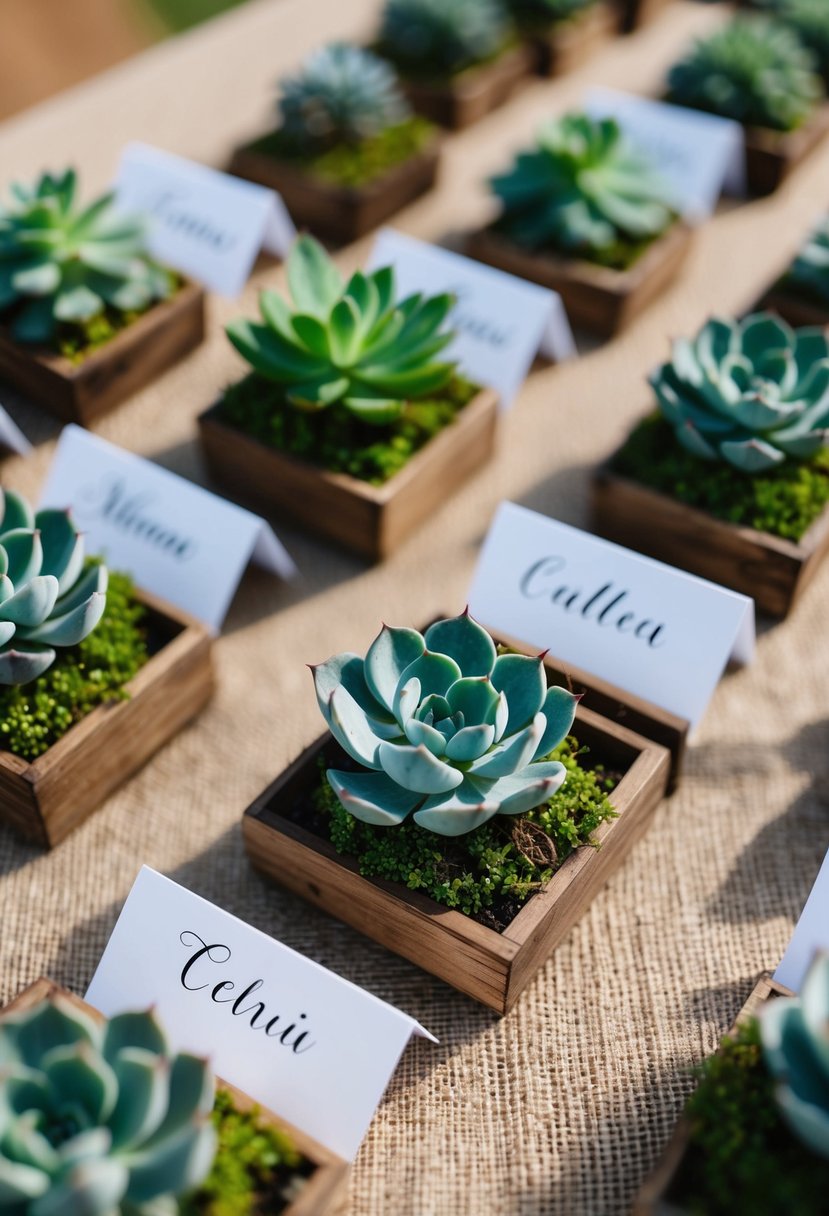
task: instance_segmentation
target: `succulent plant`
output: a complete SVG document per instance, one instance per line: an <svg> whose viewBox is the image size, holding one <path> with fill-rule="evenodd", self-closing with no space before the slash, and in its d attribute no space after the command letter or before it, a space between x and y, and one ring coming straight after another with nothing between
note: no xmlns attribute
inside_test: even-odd
<svg viewBox="0 0 829 1216"><path fill-rule="evenodd" d="M517 243L532 248L551 247L558 250L595 256L618 245L620 241L645 241L662 233L675 218L667 194L667 186L649 160L630 144L614 119L593 119L585 114L571 113L540 128L534 150L519 154L511 172L492 178L492 188L504 207L496 227Z"/></svg>
<svg viewBox="0 0 829 1216"><path fill-rule="evenodd" d="M824 0L754 0L754 7L768 12L776 19L790 28L800 40L817 58L819 70L825 79L829 78L829 7Z"/></svg>
<svg viewBox="0 0 829 1216"><path fill-rule="evenodd" d="M803 984L799 997L774 999L761 1011L760 1026L764 1060L770 1073L777 1081L776 1098L781 1114L793 1132L806 1147L822 1157L829 1158L829 955L823 953L815 959Z"/></svg>
<svg viewBox="0 0 829 1216"><path fill-rule="evenodd" d="M227 327L228 338L259 375L284 385L288 404L311 412L339 403L364 422L386 424L398 418L407 400L433 393L447 385L456 365L433 360L451 341L454 335L441 329L455 300L449 294L425 298L417 293L396 304L394 271L389 266L368 275L357 272L345 283L332 260L315 239L302 235L293 246L286 267L293 308L275 291L263 291L259 299L263 323L236 320Z"/></svg>
<svg viewBox="0 0 829 1216"><path fill-rule="evenodd" d="M380 47L402 70L439 77L452 74L496 55L510 37L510 22L501 0L386 0L381 22Z"/></svg>
<svg viewBox="0 0 829 1216"><path fill-rule="evenodd" d="M786 275L787 282L799 289L803 289L829 303L829 216L827 216L812 233L793 261Z"/></svg>
<svg viewBox="0 0 829 1216"><path fill-rule="evenodd" d="M713 113L749 125L788 131L800 126L809 116L823 95L822 81L814 72L815 59L790 29L763 16L745 15L736 18L715 33L697 41L687 56L673 66L668 75L668 101Z"/></svg>
<svg viewBox="0 0 829 1216"><path fill-rule="evenodd" d="M172 292L171 274L150 260L146 248L146 228L142 219L117 213L112 194L105 194L83 209L76 205L77 180L74 170L59 176L44 173L33 187L16 184L11 187L12 201L0 209L0 316L8 317L12 336L22 342L42 343L52 340L60 323L85 324L111 307L119 312L140 312Z"/></svg>
<svg viewBox="0 0 829 1216"><path fill-rule="evenodd" d="M322 147L359 143L405 121L412 113L402 93L395 72L387 62L365 49L342 43L334 43L318 50L309 57L296 75L281 81L280 116L282 135L292 143Z"/></svg>
<svg viewBox="0 0 829 1216"><path fill-rule="evenodd" d="M506 0L507 6L514 19L519 23L548 24L565 21L595 4L598 0Z"/></svg>
<svg viewBox="0 0 829 1216"><path fill-rule="evenodd" d="M709 461L721 460L746 473L763 472L791 457L800 460L810 459L828 441L829 429L829 340L821 328L793 329L775 315L760 312L740 321L711 319L692 341L681 339L674 341L671 360L657 369L650 379L665 418L672 425L680 443L690 452Z"/></svg>
<svg viewBox="0 0 829 1216"><path fill-rule="evenodd" d="M0 489L0 685L29 683L48 669L56 658L56 648L76 645L91 633L102 617L106 603L107 571L103 565L84 566L84 540L66 511L46 509L35 514L27 501L18 494Z"/></svg>
<svg viewBox="0 0 829 1216"><path fill-rule="evenodd" d="M543 760L565 737L571 728L578 698L560 686L547 687L542 659L507 652L499 656L490 635L467 614L433 623L423 635L412 629L384 626L363 659L352 653L340 654L312 668L319 707L336 741L359 766L356 771L328 770L328 780L344 808L360 820L381 826L397 826L412 813L418 825L446 837L471 831L497 814L520 815L543 803L562 785L567 771L560 762Z"/></svg>
<svg viewBox="0 0 829 1216"><path fill-rule="evenodd" d="M206 1062L188 1054L171 1055L163 1031L152 1012L124 1014L102 1023L58 994L25 1012L4 1016L0 1025L0 1211L11 1216L177 1216L176 1198L200 1183L212 1165L217 1141L209 1116L214 1102L214 1081Z"/></svg>

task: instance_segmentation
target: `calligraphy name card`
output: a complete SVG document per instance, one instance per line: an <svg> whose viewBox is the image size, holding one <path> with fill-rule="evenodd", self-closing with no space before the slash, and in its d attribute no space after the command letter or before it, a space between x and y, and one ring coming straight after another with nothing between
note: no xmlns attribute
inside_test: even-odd
<svg viewBox="0 0 829 1216"><path fill-rule="evenodd" d="M828 851L788 947L774 977L782 985L798 993L816 952L829 950L829 853Z"/></svg>

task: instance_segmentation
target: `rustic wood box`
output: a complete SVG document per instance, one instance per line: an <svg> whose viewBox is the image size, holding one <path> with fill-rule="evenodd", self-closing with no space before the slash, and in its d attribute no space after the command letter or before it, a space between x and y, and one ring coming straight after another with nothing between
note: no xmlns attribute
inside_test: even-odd
<svg viewBox="0 0 829 1216"><path fill-rule="evenodd" d="M674 0L616 0L620 13L620 24L622 32L628 33L647 25L662 15L663 11L669 8Z"/></svg>
<svg viewBox="0 0 829 1216"><path fill-rule="evenodd" d="M791 325L795 327L814 326L824 328L829 327L829 301L823 304L817 299L798 292L792 286L781 280L776 283L761 299L753 311L768 310L775 312Z"/></svg>
<svg viewBox="0 0 829 1216"><path fill-rule="evenodd" d="M611 540L754 598L758 610L776 618L786 616L812 580L822 560L829 554L829 506L824 510L798 543L744 526L726 522L621 475L605 464L594 474L591 496L591 524L594 531Z"/></svg>
<svg viewBox="0 0 829 1216"><path fill-rule="evenodd" d="M332 473L266 446L220 420L218 403L198 418L200 434L209 470L219 484L260 509L283 511L303 525L373 560L383 559L396 549L447 498L447 487L457 487L489 459L494 449L498 414L498 396L491 390L483 389L460 412L455 420L436 435L408 461L402 469L380 488L347 474Z"/></svg>
<svg viewBox="0 0 829 1216"><path fill-rule="evenodd" d="M610 337L625 327L670 285L689 253L694 235L692 228L678 220L666 233L651 244L629 269L621 271L595 265L587 261L547 252L533 252L522 249L490 228L474 233L468 238L466 251L468 255L497 268L555 291L561 296L571 323Z"/></svg>
<svg viewBox="0 0 829 1216"><path fill-rule="evenodd" d="M803 126L792 132L778 132L770 129L751 127L745 128L746 168L747 189L751 195L764 196L773 193L806 158L810 155L829 133L829 104L824 103Z"/></svg>
<svg viewBox="0 0 829 1216"><path fill-rule="evenodd" d="M299 225L334 241L345 244L357 240L434 186L438 174L441 145L440 138L436 135L422 151L360 187L342 186L322 179L288 161L280 160L252 144L236 149L229 167L231 173L273 189L281 195L292 217Z"/></svg>
<svg viewBox="0 0 829 1216"><path fill-rule="evenodd" d="M567 20L552 25L546 30L527 32L524 36L535 57L535 70L540 76L550 78L565 74L580 67L596 54L598 50L618 32L618 15L609 0L598 1Z"/></svg>
<svg viewBox="0 0 829 1216"><path fill-rule="evenodd" d="M312 1166L312 1172L296 1199L283 1211L282 1216L331 1216L340 1209L340 1205L345 1196L350 1166L311 1138L227 1083L217 1079L217 1086L230 1094L237 1109L241 1111L256 1109L264 1120L289 1137L296 1148ZM71 992L47 978L39 978L0 1011L0 1017L30 1009L42 1001L58 995L86 1013L100 1018L98 1011Z"/></svg>
<svg viewBox="0 0 829 1216"><path fill-rule="evenodd" d="M625 770L610 799L619 817L601 826L594 836L601 848L582 847L566 859L544 890L531 897L502 934L399 884L361 877L355 862L338 855L330 843L291 822L281 811L310 795L319 783L318 757L334 762L338 745L327 734L310 746L245 812L243 824L244 845L255 868L323 910L501 1014L507 1013L553 950L578 919L645 830L667 787L670 762L668 750L579 706L574 734L600 758Z"/></svg>
<svg viewBox="0 0 829 1216"><path fill-rule="evenodd" d="M44 348L16 343L0 328L0 377L62 420L86 426L150 383L200 344L205 334L205 295L201 287L186 282L171 299L156 304L111 340L78 363Z"/></svg>
<svg viewBox="0 0 829 1216"><path fill-rule="evenodd" d="M522 42L488 62L472 66L445 81L431 82L415 80L401 75L401 84L413 108L427 118L447 128L459 130L472 125L503 104L509 98L526 76L534 70L535 59L533 51Z"/></svg>
<svg viewBox="0 0 829 1216"><path fill-rule="evenodd" d="M212 640L205 627L176 608L143 591L138 596L149 610L149 635L161 645L125 688L130 698L100 705L78 722L44 754L31 762L6 751L0 751L0 820L5 821L28 841L50 848L56 846L204 707L213 690L211 655Z"/></svg>

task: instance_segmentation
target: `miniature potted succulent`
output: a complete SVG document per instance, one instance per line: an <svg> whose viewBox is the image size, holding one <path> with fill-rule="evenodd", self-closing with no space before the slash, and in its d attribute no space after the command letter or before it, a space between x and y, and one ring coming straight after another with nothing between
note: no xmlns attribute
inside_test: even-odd
<svg viewBox="0 0 829 1216"><path fill-rule="evenodd" d="M788 993L769 978L762 980L732 1033L723 1040L719 1052L701 1066L699 1084L662 1162L639 1196L634 1216L656 1216L660 1214L726 1216L737 1211L757 1216L775 1216L786 1211L802 1216L824 1216L829 1184L829 955L818 955L808 973L799 996Z"/></svg>
<svg viewBox="0 0 829 1216"><path fill-rule="evenodd" d="M21 494L0 490L0 816L29 839L54 846L181 727L205 702L211 689L210 642L206 632L171 608L136 591L127 575L108 571L100 561L86 558L84 536L77 531L68 512L48 509L35 513ZM66 774L84 769L84 782L67 781Z"/></svg>
<svg viewBox="0 0 829 1216"><path fill-rule="evenodd" d="M749 6L771 16L791 29L805 46L817 57L817 68L825 83L829 85L829 10L823 0L750 0Z"/></svg>
<svg viewBox="0 0 829 1216"><path fill-rule="evenodd" d="M765 298L765 306L778 313L792 325L829 325L829 216L826 216L811 233L783 275L774 285Z"/></svg>
<svg viewBox="0 0 829 1216"><path fill-rule="evenodd" d="M212 472L232 489L267 506L284 509L309 526L372 558L385 556L446 497L447 491L479 468L493 451L497 406L496 394L469 383L458 374L454 363L440 357L454 335L444 326L454 302L450 295L396 299L394 272L388 266L368 275L358 272L346 282L321 246L311 237L300 237L292 249L286 266L291 303L274 291L261 292L261 321L236 320L227 327L228 338L250 366L247 376L227 389L219 402L200 418L201 436Z"/></svg>
<svg viewBox="0 0 829 1216"><path fill-rule="evenodd" d="M742 123L745 133L747 185L752 194L770 194L829 131L829 120L823 83L815 71L816 59L791 29L762 15L747 14L737 16L721 29L697 41L688 53L670 69L667 85L667 101L711 113Z"/></svg>
<svg viewBox="0 0 829 1216"><path fill-rule="evenodd" d="M414 115L391 65L368 50L338 42L314 51L296 74L281 81L278 124L276 129L235 151L230 171L279 191L296 222L334 240L349 242L366 233L433 186L437 175L440 148L436 128L424 118Z"/></svg>
<svg viewBox="0 0 829 1216"><path fill-rule="evenodd" d="M9 202L0 207L0 375L60 417L84 424L123 400L198 345L204 336L204 292L153 261L148 252L146 224L141 217L119 214L112 195L103 195L84 208L78 205L76 173L69 169L61 175L43 174L33 186L12 185Z"/></svg>
<svg viewBox="0 0 829 1216"><path fill-rule="evenodd" d="M413 107L430 119L455 129L468 127L504 102L531 68L534 55L519 38L503 0L385 0L376 49L397 68Z"/></svg>
<svg viewBox="0 0 829 1216"><path fill-rule="evenodd" d="M693 340L679 339L673 343L672 357L650 377L659 409L636 428L594 481L593 512L595 529L605 536L752 596L760 610L783 617L814 574L829 542L829 339L822 328L795 329L771 313L758 313L741 320L712 319Z"/></svg>
<svg viewBox="0 0 829 1216"><path fill-rule="evenodd" d="M507 0L507 5L520 34L526 39L535 54L537 70L540 75L550 77L565 73L581 65L617 30L617 16L609 0Z"/></svg>
<svg viewBox="0 0 829 1216"><path fill-rule="evenodd" d="M247 810L244 825L247 852L258 869L491 1007L505 1012L626 851L626 843L666 789L668 751L588 711L580 710L577 743L570 734L579 697L552 682L543 658L501 648L466 612L434 623L422 634L415 629L384 626L363 659L349 652L312 667L317 702L329 730Z"/></svg>
<svg viewBox="0 0 829 1216"><path fill-rule="evenodd" d="M560 293L572 321L608 335L623 327L671 280L690 248L692 232L679 218L670 200L667 185L651 162L629 141L614 118L595 119L579 112L546 123L538 132L534 148L519 154L511 170L490 182L501 211L492 225L468 239L469 254L504 270L539 283Z"/></svg>

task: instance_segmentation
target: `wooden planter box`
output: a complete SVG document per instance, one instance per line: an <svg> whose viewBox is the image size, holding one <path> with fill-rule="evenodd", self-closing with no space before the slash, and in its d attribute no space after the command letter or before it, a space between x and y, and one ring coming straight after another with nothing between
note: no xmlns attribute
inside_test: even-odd
<svg viewBox="0 0 829 1216"><path fill-rule="evenodd" d="M205 330L205 295L201 287L186 282L171 299L156 304L111 340L77 364L45 348L16 343L0 328L0 377L62 420L86 426L144 387L198 346L203 341Z"/></svg>
<svg viewBox="0 0 829 1216"><path fill-rule="evenodd" d="M608 0L598 1L569 19L552 25L546 30L534 30L523 35L533 54L537 74L543 77L550 78L565 74L583 65L618 31L618 15Z"/></svg>
<svg viewBox="0 0 829 1216"><path fill-rule="evenodd" d="M314 175L293 163L268 155L253 144L237 149L228 168L231 173L273 189L281 195L291 215L299 225L334 241L345 244L356 240L380 225L396 212L433 187L437 177L440 157L440 139L437 135L420 153L393 167L370 182L358 187L341 186Z"/></svg>
<svg viewBox="0 0 829 1216"><path fill-rule="evenodd" d="M791 325L795 327L815 326L824 328L829 327L829 301L822 304L815 298L800 294L784 281L778 281L764 296L753 311L768 310L775 312Z"/></svg>
<svg viewBox="0 0 829 1216"><path fill-rule="evenodd" d="M547 252L533 252L522 249L490 228L472 234L468 239L466 253L478 260L557 292L561 296L571 323L610 337L625 327L670 285L689 253L694 235L693 229L678 220L664 235L653 242L628 270L619 271L596 265L587 261Z"/></svg>
<svg viewBox="0 0 829 1216"><path fill-rule="evenodd" d="M506 50L493 61L471 67L443 81L430 82L401 77L401 83L413 108L428 119L450 129L459 130L472 125L503 104L512 94L523 79L534 70L535 59L533 51L525 44L521 43Z"/></svg>
<svg viewBox="0 0 829 1216"><path fill-rule="evenodd" d="M683 1116L679 1121L665 1150L652 1173L640 1189L633 1207L632 1216L685 1216L685 1210L680 1205L680 1201L671 1194L678 1178L685 1155L690 1146L691 1132L688 1120ZM777 996L789 996L794 995L773 979L770 973L765 973L758 981L751 995L737 1018L734 1029L750 1017L755 1016L763 1005ZM735 1213L741 1210L735 1206Z"/></svg>
<svg viewBox="0 0 829 1216"><path fill-rule="evenodd" d="M823 103L803 126L793 132L779 132L765 128L745 127L746 175L747 188L751 195L762 196L773 193L806 158L829 133L829 104Z"/></svg>
<svg viewBox="0 0 829 1216"><path fill-rule="evenodd" d="M203 626L179 610L143 591L138 596L149 610L148 624L151 638L160 641L159 648L125 688L129 699L102 704L85 716L44 754L31 762L6 751L0 751L0 817L28 841L50 848L56 846L204 707L213 690L210 635Z"/></svg>
<svg viewBox="0 0 829 1216"><path fill-rule="evenodd" d="M492 390L484 389L460 412L455 421L436 435L408 461L404 468L379 488L350 475L329 472L268 447L220 420L218 403L198 418L201 440L211 474L232 493L266 511L275 509L287 513L301 524L375 561L388 556L434 511L447 499L448 487L455 489L491 457L494 448L499 400Z"/></svg>
<svg viewBox="0 0 829 1216"><path fill-rule="evenodd" d="M619 10L620 29L624 33L628 33L647 25L656 19L672 4L673 0L616 0Z"/></svg>
<svg viewBox="0 0 829 1216"><path fill-rule="evenodd" d="M557 944L563 939L648 825L652 814L665 793L669 770L668 751L580 706L575 734L602 759L625 770L610 799L620 817L602 825L593 837L602 847L581 847L565 861L545 888L528 901L502 934L399 884L361 877L355 861L339 856L330 843L291 822L280 812L312 794L319 782L318 758L324 754L329 763L336 761L338 746L328 734L317 740L247 809L243 822L244 845L255 868L323 910L501 1014L508 1012Z"/></svg>
<svg viewBox="0 0 829 1216"><path fill-rule="evenodd" d="M230 1094L237 1109L243 1112L254 1109L277 1130L288 1136L295 1147L312 1166L312 1171L297 1198L282 1212L282 1216L334 1216L345 1196L349 1171L347 1163L269 1110L254 1102L239 1090L225 1082L217 1079L217 1086ZM99 1019L103 1016L90 1005L63 987L45 977L34 982L0 1011L0 1018L12 1014L30 1009L42 1001L58 995L80 1010Z"/></svg>
<svg viewBox="0 0 829 1216"><path fill-rule="evenodd" d="M774 617L785 617L813 578L822 560L829 554L829 506L823 512L798 543L764 532L724 521L618 474L605 464L595 473L592 484L591 519L593 531L615 542L752 597L758 610Z"/></svg>

